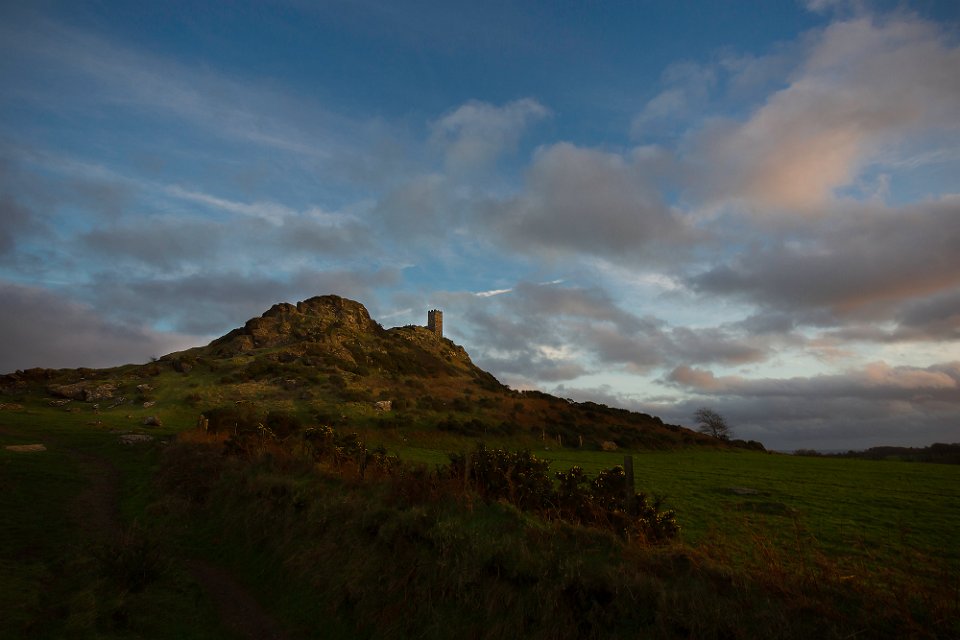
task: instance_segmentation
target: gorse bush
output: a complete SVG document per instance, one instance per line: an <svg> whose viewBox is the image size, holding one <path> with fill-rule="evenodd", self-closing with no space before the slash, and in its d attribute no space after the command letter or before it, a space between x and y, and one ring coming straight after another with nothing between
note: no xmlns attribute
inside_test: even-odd
<svg viewBox="0 0 960 640"><path fill-rule="evenodd" d="M659 498L650 499L645 493L636 493L626 487L625 471L619 466L603 470L592 480L585 475L581 467L575 466L565 472L556 472L558 486L556 490L557 500L561 515L564 519L607 527L627 536L639 536L651 542L663 541L674 537L680 530L673 510L661 510L662 504Z"/></svg>
<svg viewBox="0 0 960 640"><path fill-rule="evenodd" d="M447 472L454 478L462 481L489 501L506 501L523 510L533 511L549 518L556 518L612 530L625 537L638 537L651 543L671 539L680 531L673 510L662 510L660 500L651 500L643 493L636 493L628 486L624 470L619 466L601 471L595 479L589 479L578 465L565 472L555 472L556 485L549 477L549 461L537 457L527 450L516 452L487 448L481 443L469 454L451 454Z"/></svg>
<svg viewBox="0 0 960 640"><path fill-rule="evenodd" d="M450 454L449 474L454 478L463 479L487 500L505 500L525 510L543 510L551 507L552 484L548 475L549 461L538 458L527 450L514 452L497 449L488 449L480 442L471 454Z"/></svg>

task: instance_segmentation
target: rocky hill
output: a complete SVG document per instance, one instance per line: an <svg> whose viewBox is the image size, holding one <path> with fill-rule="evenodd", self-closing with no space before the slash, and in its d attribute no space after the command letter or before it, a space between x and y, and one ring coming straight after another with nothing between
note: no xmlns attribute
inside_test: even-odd
<svg viewBox="0 0 960 640"><path fill-rule="evenodd" d="M124 413L130 420L150 419L192 426L200 415L227 416L231 424L259 423L268 419L287 428L311 424L329 424L361 431L376 430L384 440L420 441L438 438L493 438L515 440L518 444L594 448L667 448L689 445L716 446L716 441L682 427L664 424L659 418L593 403L577 403L538 392L519 392L508 388L473 363L464 348L422 326L409 326L386 329L374 321L361 303L335 296L319 296L295 304L281 303L207 345L167 355L152 363L107 369L29 370L0 377L0 389L8 397L40 397L67 410Z"/></svg>

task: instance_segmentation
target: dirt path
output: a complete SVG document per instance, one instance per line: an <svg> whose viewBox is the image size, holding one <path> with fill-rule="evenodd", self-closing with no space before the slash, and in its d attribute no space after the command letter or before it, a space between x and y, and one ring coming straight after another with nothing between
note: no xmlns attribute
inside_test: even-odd
<svg viewBox="0 0 960 640"><path fill-rule="evenodd" d="M200 559L189 559L184 564L190 573L218 609L222 626L241 637L260 640L287 640L288 636L276 620L265 611L250 591L228 571ZM119 512L120 474L115 465L106 457L70 448L69 454L78 461L82 472L88 481L88 486L76 497L75 508L80 528L89 539L108 543L119 540L123 530Z"/></svg>
<svg viewBox="0 0 960 640"><path fill-rule="evenodd" d="M110 460L98 455L71 449L68 453L78 462L81 472L89 483L76 497L74 509L80 528L88 539L106 542L118 541L122 533L119 508L119 498L120 476L118 471Z"/></svg>
<svg viewBox="0 0 960 640"><path fill-rule="evenodd" d="M288 636L279 625L260 605L248 590L244 587L227 571L198 559L192 559L188 566L193 576L217 605L221 620L224 626L241 636L253 640L286 640Z"/></svg>

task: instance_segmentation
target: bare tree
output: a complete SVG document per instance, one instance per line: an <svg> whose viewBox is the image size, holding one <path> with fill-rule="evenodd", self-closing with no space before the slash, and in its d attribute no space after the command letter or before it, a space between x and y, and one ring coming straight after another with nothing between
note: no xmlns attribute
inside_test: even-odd
<svg viewBox="0 0 960 640"><path fill-rule="evenodd" d="M705 407L700 407L694 414L694 418L697 422L698 430L701 432L721 440L729 440L732 435L732 430L724 417L712 409Z"/></svg>

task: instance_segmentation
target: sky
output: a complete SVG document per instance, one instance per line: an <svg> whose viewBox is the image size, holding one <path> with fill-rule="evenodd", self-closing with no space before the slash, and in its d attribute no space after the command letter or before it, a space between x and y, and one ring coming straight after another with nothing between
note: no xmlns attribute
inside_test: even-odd
<svg viewBox="0 0 960 640"><path fill-rule="evenodd" d="M904 2L797 1L471 2L457 1L69 2L39 1L0 7L0 373L33 367L100 367L140 361L210 341L278 303L334 293L360 301L384 327L426 323L427 309L443 309L445 333L505 384L652 413L671 423L692 425L694 410L706 406L724 415L738 438L761 440L768 448L828 450L960 441L960 9L955 0Z"/></svg>

